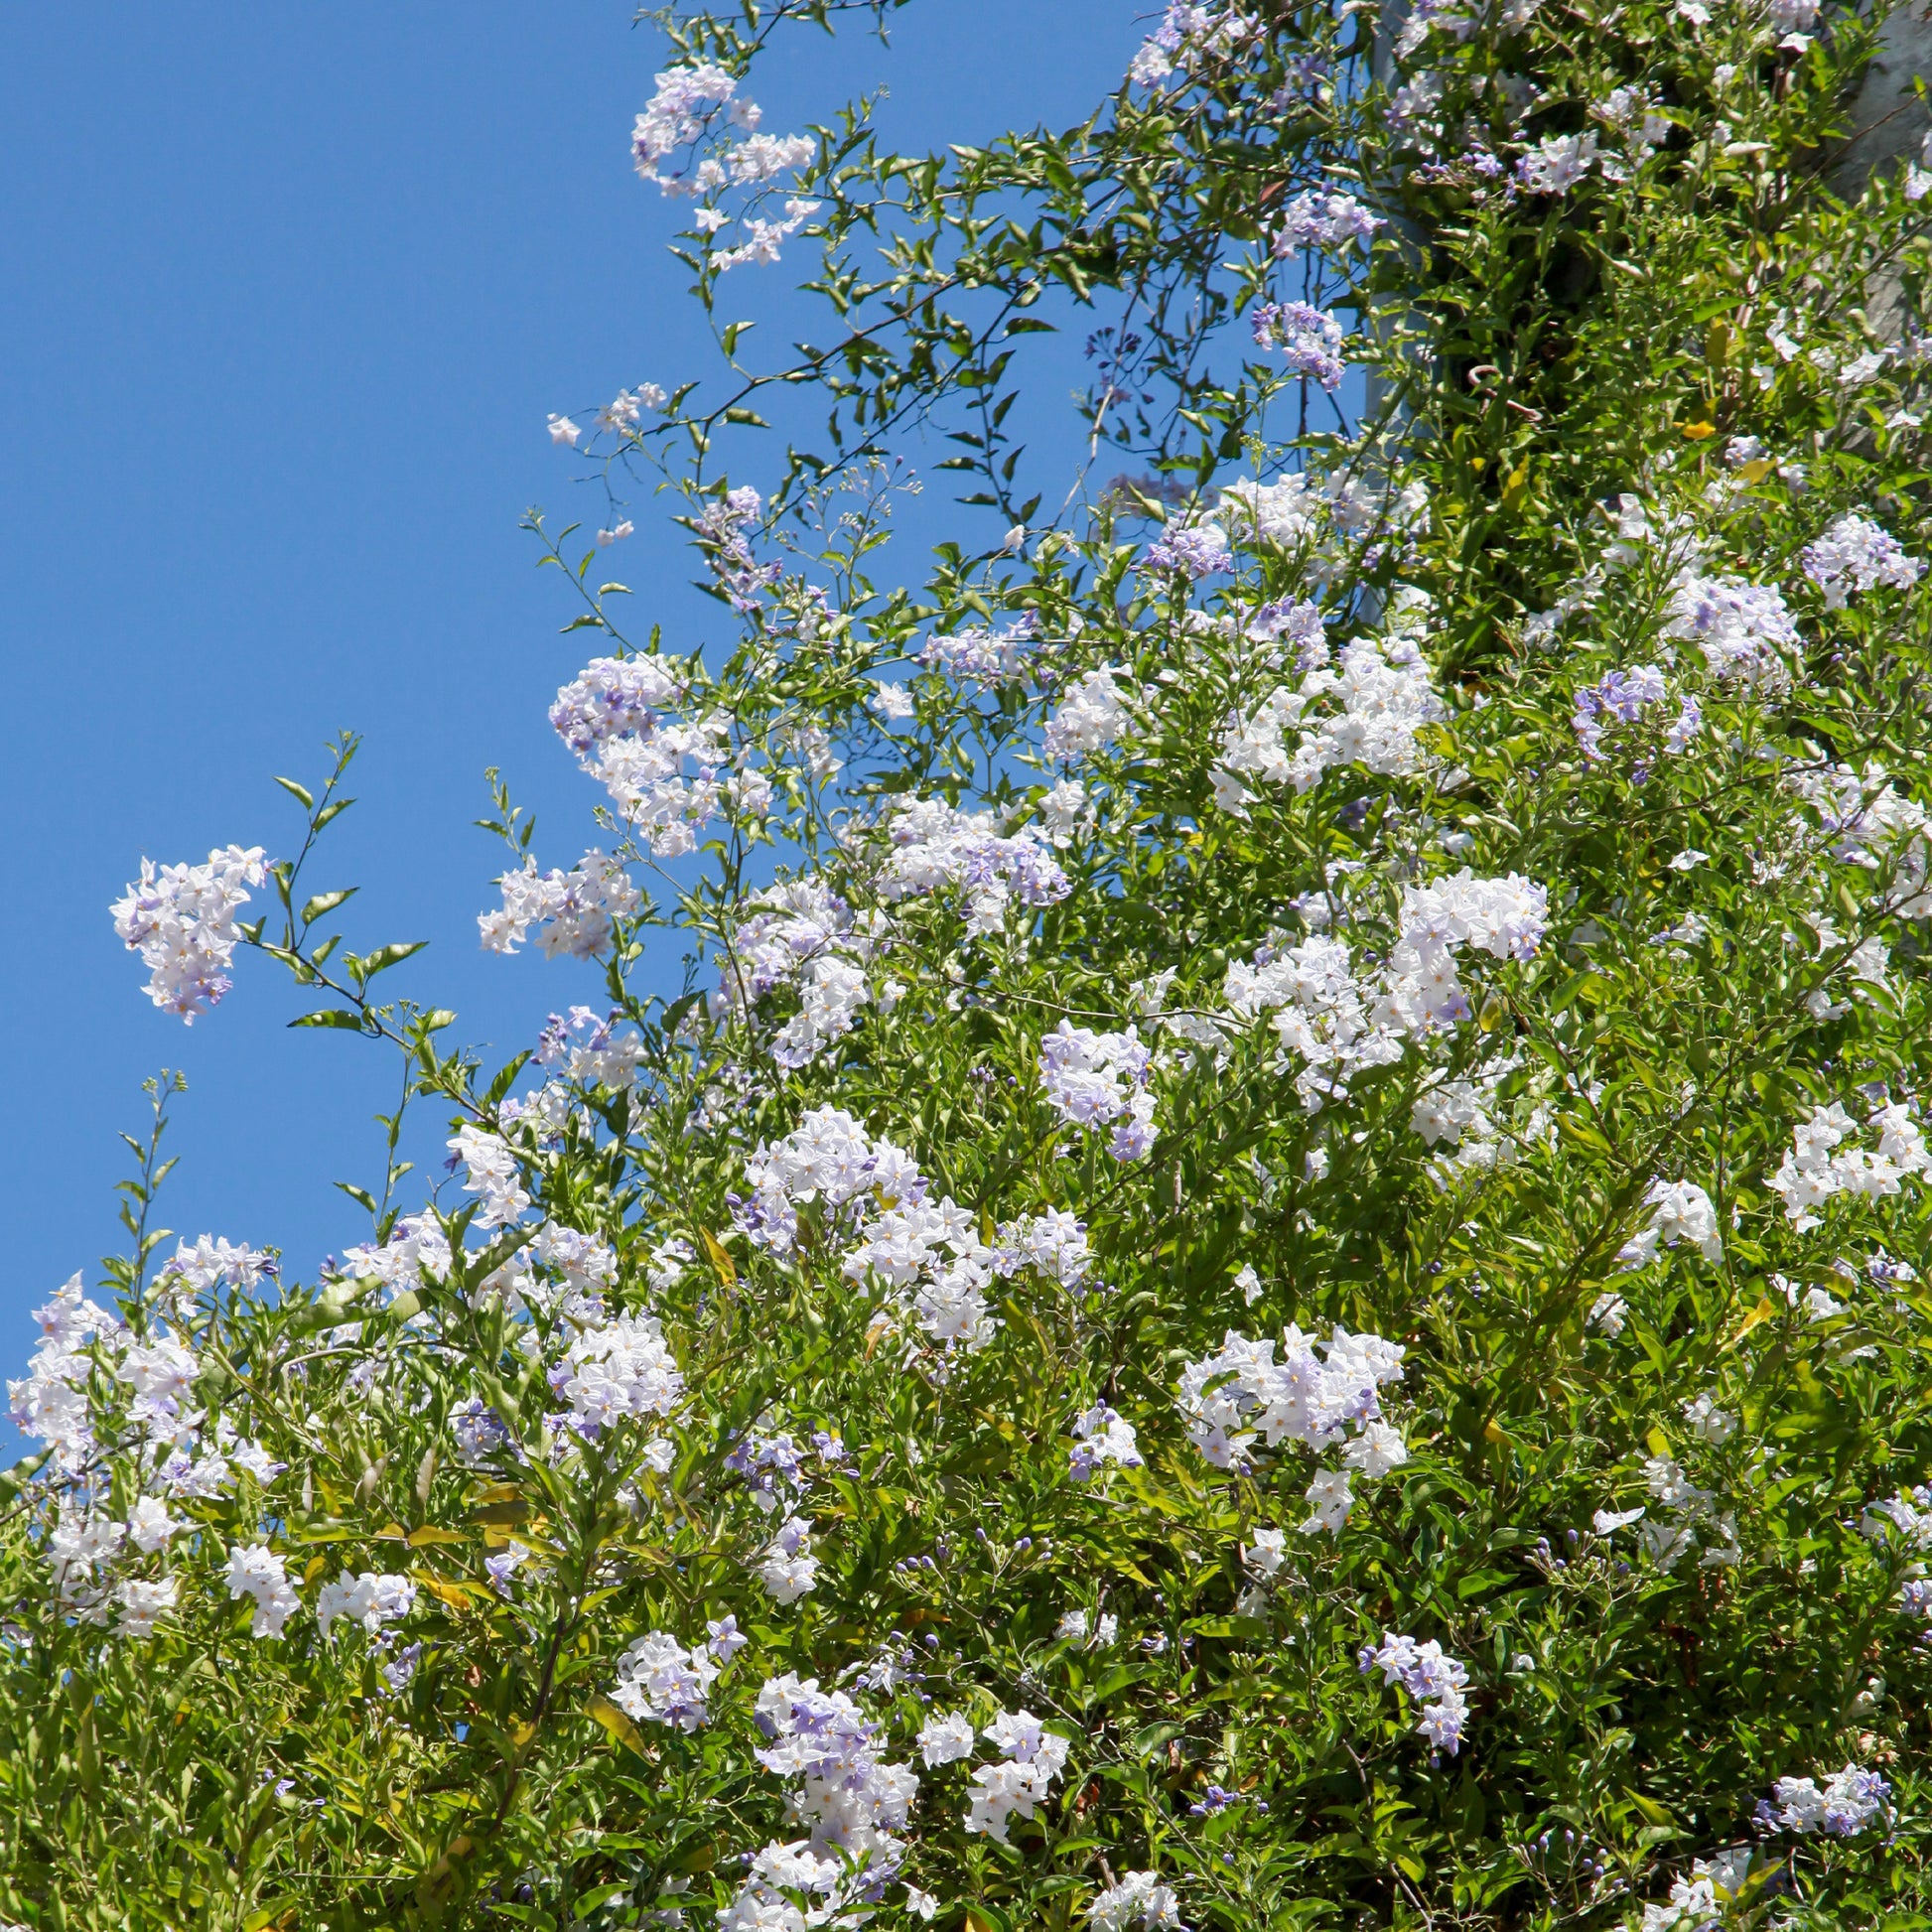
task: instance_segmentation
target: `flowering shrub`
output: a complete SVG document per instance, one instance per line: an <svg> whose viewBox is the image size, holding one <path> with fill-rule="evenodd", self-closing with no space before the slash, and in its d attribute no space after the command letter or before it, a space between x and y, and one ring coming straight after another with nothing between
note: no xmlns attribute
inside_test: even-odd
<svg viewBox="0 0 1932 1932"><path fill-rule="evenodd" d="M1923 1924L1932 1566L1926 921L1931 918L1923 170L1873 176L1848 206L1817 182L1877 21L1793 0L1277 11L1175 1L1092 122L922 162L882 153L859 110L811 134L762 134L746 82L794 20L831 24L841 0L783 0L741 17L667 16L672 52L632 136L636 169L691 216L679 243L708 311L786 245L817 249L835 347L759 365L721 324L722 368L549 421L553 445L610 491L599 543L621 540L633 477L671 483L736 642L640 641L564 535L531 526L581 599L550 721L599 793L600 847L546 866L501 780L490 825L506 850L481 942L596 963L602 997L531 1021L528 1049L495 1066L449 1042L457 1017L383 997L407 944L348 950L311 874L354 742L287 833L143 873L112 915L165 1013L201 1018L266 959L291 973L311 1024L396 1051L451 1157L445 1181L412 1194L397 1116L367 1236L327 1263L155 1228L167 1080L127 1192L128 1255L51 1292L11 1409L38 1449L5 1478L0 1577L0 1913L35 1928L321 1925L1148 1927ZM1011 439L1030 334L1089 329L1089 433L1135 466L1044 519ZM884 576L902 431L947 435L970 509L922 583Z"/></svg>

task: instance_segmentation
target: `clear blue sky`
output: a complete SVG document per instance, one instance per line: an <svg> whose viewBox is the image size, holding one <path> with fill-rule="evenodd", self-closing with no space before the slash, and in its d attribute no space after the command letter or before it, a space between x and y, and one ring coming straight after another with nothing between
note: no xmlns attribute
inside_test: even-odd
<svg viewBox="0 0 1932 1932"><path fill-rule="evenodd" d="M474 820L491 762L537 812L543 862L570 864L590 840L593 792L546 728L545 705L586 654L516 519L533 502L562 519L599 508L542 434L546 411L588 408L643 378L672 383L709 353L664 243L669 211L628 171L625 140L660 55L619 0L297 7L207 3L192 7L10 8L0 26L0 246L10 270L0 288L0 691L7 721L0 996L12 1035L10 1102L0 1120L0 1184L13 1261L0 1288L0 1370L17 1373L33 1345L26 1311L115 1244L116 1129L137 1125L141 1077L164 1064L187 1070L165 1220L179 1231L282 1246L300 1276L366 1225L330 1182L369 1178L380 1157L368 1116L392 1097L389 1055L344 1035L284 1031L299 1004L269 963L247 958L228 1002L190 1031L149 1007L105 912L143 856L197 860L228 840L285 849L295 820L269 776L316 772L322 740L343 725L367 734L350 812L314 886L360 885L350 940L428 938L431 950L394 976L398 990L458 1008L462 1035L511 1051L589 984L582 968L481 955L474 924L498 862ZM890 82L884 127L906 148L979 140L1015 121L1074 119L1117 79L1145 28L1134 0L917 0L895 25L895 45L806 39L754 89L774 132L823 118L859 86ZM719 609L682 588L690 571L643 500L619 573L679 642L720 634ZM767 300L791 266L742 271Z"/></svg>

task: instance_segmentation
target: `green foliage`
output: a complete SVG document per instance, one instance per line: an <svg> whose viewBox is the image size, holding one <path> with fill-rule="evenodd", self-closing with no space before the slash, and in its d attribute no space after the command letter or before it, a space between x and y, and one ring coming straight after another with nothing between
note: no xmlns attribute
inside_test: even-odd
<svg viewBox="0 0 1932 1932"><path fill-rule="evenodd" d="M628 639L617 585L532 518L601 652L656 670L654 774L607 766L605 825L628 897L580 873L523 925L605 965L611 1027L557 1027L499 1069L439 1042L456 1018L372 990L416 944L337 951L350 891L302 883L357 745L345 735L320 792L283 777L306 829L248 942L290 969L309 1025L388 1042L402 1078L366 1247L315 1285L162 1250L164 1074L103 1285L126 1330L65 1314L17 1397L51 1447L0 1481L0 1912L39 1928L802 1925L824 1896L745 1889L753 1855L810 1834L760 1750L759 1690L787 1672L851 1694L898 1761L932 1714L1031 1711L1069 1743L1065 1770L1004 1840L966 1827L973 1762L926 1764L904 1828L858 1840L835 1913L900 1921L928 1893L945 1932L1070 1927L1129 1872L1157 1873L1195 1928L1926 1924L1926 1618L1912 1611L1932 1451L1926 1167L1928 589L1909 567L1850 590L1821 558L1852 513L1926 548L1918 180L1875 179L1850 207L1819 185L1877 23L1835 12L1799 47L1755 8L1544 3L1405 35L1367 10L1267 7L1215 52L1211 12L1156 85L1127 85L1083 126L926 158L886 154L854 108L801 171L831 345L757 367L749 319L718 323L726 372L586 443L610 483L660 468L740 639L713 662ZM1382 1402L1408 1449L1331 1532L1305 1528L1324 1452L1287 1439L1215 1465L1180 1401L1186 1365L1289 1326L1384 1336L1407 1354ZM985 1313L949 1330L920 1298L944 1271L850 1258L897 1193L760 1190L757 1169L825 1107L915 1161ZM1048 519L1017 447L1030 336L1091 329L1090 464ZM1149 1045L1153 1142L1127 1159L1051 1101L1041 1044L1062 1023ZM888 572L906 431L943 435L965 503L1032 530L944 547L921 585ZM1352 313L1369 401L1353 420L1244 337L1252 308L1292 288ZM652 1316L679 1379L593 1432L566 1424L603 1321ZM697 1652L727 1615L749 1638L685 1729L628 1695L620 1660L648 1631ZM1415 1699L1357 1661L1392 1632L1437 1642L1469 1673L1460 1750L1432 1752ZM779 27L891 10L788 1L668 24L681 58L748 75ZM1753 1819L1775 1783L1857 1765L1888 1781L1884 1811L1842 1838ZM1345 188L1386 223L1371 247L1271 251L1292 197ZM1458 935L1446 997L1427 887L1539 907L1527 937ZM409 1109L447 1113L466 1175L404 1201ZM320 1623L324 1587L362 1572L415 1585L406 1615ZM506 897L538 890L533 825L489 772ZM809 1521L817 1578L788 1601L759 1573L786 1513ZM1074 1427L1102 1404L1135 1429L1138 1453L1082 1478ZM250 1548L280 1559L297 1599L274 1635L231 1567ZM1609 156L1550 195L1509 171L1592 130ZM1052 1264L1025 1230L1058 1211L1083 1223L1090 1266ZM931 642L1001 629L1013 664L975 676ZM678 994L643 991L655 926L690 950ZM714 318L730 232L682 238ZM745 1456L782 1434L800 1470L761 1491ZM1192 575L1150 538L1226 542L1226 566ZM1745 1845L1701 1900L1666 1902L1695 1864ZM181 1525L153 1549L124 1529L146 1496ZM730 460L779 482L756 506L727 491ZM866 1893L860 1866L890 1841L903 1872ZM171 1580L146 1632L125 1589ZM173 1449L229 1466L184 1483Z"/></svg>

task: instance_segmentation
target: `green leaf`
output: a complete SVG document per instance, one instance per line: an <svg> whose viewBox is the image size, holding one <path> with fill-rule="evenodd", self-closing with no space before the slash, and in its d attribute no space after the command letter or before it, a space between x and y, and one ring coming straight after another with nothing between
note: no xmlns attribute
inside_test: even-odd
<svg viewBox="0 0 1932 1932"><path fill-rule="evenodd" d="M289 1022L290 1028L329 1028L360 1032L364 1024L361 1015L351 1010L338 1008L319 1010Z"/></svg>
<svg viewBox="0 0 1932 1932"><path fill-rule="evenodd" d="M360 889L352 887L315 896L306 901L298 915L304 924L310 923L343 904Z"/></svg>

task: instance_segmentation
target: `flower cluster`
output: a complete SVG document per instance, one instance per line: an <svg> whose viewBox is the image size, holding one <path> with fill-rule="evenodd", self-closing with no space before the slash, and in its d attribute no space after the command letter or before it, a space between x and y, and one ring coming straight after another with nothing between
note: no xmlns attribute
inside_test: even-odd
<svg viewBox="0 0 1932 1932"><path fill-rule="evenodd" d="M890 904L956 889L966 896L967 938L1000 933L1013 900L1033 909L1062 900L1071 889L1067 876L1032 826L1005 837L991 812L965 812L940 799L909 800L897 807L887 828L890 845L877 874L878 895Z"/></svg>
<svg viewBox="0 0 1932 1932"><path fill-rule="evenodd" d="M1652 1211L1647 1226L1621 1248L1616 1258L1620 1267L1633 1270L1647 1266L1655 1257L1661 1244L1672 1247L1685 1244L1697 1247L1707 1260L1718 1262L1723 1256L1715 1206L1706 1191L1694 1182L1654 1179L1644 1195L1644 1205Z"/></svg>
<svg viewBox="0 0 1932 1932"><path fill-rule="evenodd" d="M1161 24L1136 53L1128 72L1131 84L1154 87L1169 79L1177 70L1190 71L1234 54L1261 31L1258 23L1229 6L1219 9L1190 0L1171 0Z"/></svg>
<svg viewBox="0 0 1932 1932"><path fill-rule="evenodd" d="M1599 761L1606 756L1602 748L1603 733L1617 724L1636 724L1648 706L1663 702L1667 694L1663 672L1655 665L1637 665L1627 670L1617 669L1606 673L1596 684L1582 688L1576 693L1573 725L1587 760ZM1664 749L1672 755L1681 754L1702 731L1702 713L1697 701L1687 695L1682 700L1679 715L1665 736Z"/></svg>
<svg viewBox="0 0 1932 1932"><path fill-rule="evenodd" d="M650 1314L623 1315L576 1334L550 1378L555 1393L570 1407L570 1424L581 1436L594 1436L624 1418L671 1415L684 1391L684 1380L664 1340L659 1320Z"/></svg>
<svg viewBox="0 0 1932 1932"><path fill-rule="evenodd" d="M1130 721L1128 693L1124 692L1113 669L1106 667L1085 673L1066 694L1045 729L1042 748L1048 760L1073 761L1111 745L1124 733Z"/></svg>
<svg viewBox="0 0 1932 1932"><path fill-rule="evenodd" d="M1258 952L1253 962L1230 961L1223 996L1236 1019L1249 1024L1270 1011L1282 1047L1282 1069L1295 1072L1298 1091L1310 1112L1345 1099L1355 1074L1400 1060L1407 1044L1469 1019L1471 1010L1457 967L1456 953L1467 945L1497 958L1527 959L1538 950L1547 922L1547 891L1515 874L1499 880L1480 880L1466 868L1428 887L1405 887L1396 943L1378 974L1357 978L1347 944L1319 933L1297 945Z"/></svg>
<svg viewBox="0 0 1932 1932"><path fill-rule="evenodd" d="M1077 1417L1071 1430L1076 1440L1070 1453L1070 1471L1076 1481L1089 1481L1098 1470L1110 1463L1125 1467L1143 1467L1135 1428L1105 1403L1097 1403Z"/></svg>
<svg viewBox="0 0 1932 1932"><path fill-rule="evenodd" d="M1379 1646L1363 1647L1357 1663L1364 1674L1377 1667L1383 1671L1385 1686L1399 1683L1422 1710L1416 1728L1427 1737L1436 1750L1457 1755L1468 1711L1463 1694L1469 1680L1464 1665L1447 1655L1435 1639L1419 1644L1412 1636L1385 1632Z"/></svg>
<svg viewBox="0 0 1932 1932"><path fill-rule="evenodd" d="M844 1884L847 1897L875 1899L902 1862L903 1848L895 1835L903 1831L919 1780L908 1764L884 1760L880 1748L882 1727L843 1693L822 1691L817 1681L788 1674L765 1682L757 1699L754 1717L767 1743L757 1751L758 1762L769 1773L798 1783L789 1805L792 1818L807 1828L808 1838L789 1847L769 1847L766 1854L815 1854L832 1867L824 1880L798 1888L825 1890ZM747 1888L771 1882L776 1873L759 1874L756 1865Z"/></svg>
<svg viewBox="0 0 1932 1932"><path fill-rule="evenodd" d="M968 1833L988 1835L1000 1843L1007 1843L1012 1815L1031 1820L1036 1804L1045 1802L1065 1763L1069 1744L1063 1736L1045 1729L1033 1714L1025 1710L1015 1713L1003 1712L981 1734L1004 1755L1001 1762L979 1767L971 1775L970 1803L964 1826Z"/></svg>
<svg viewBox="0 0 1932 1932"><path fill-rule="evenodd" d="M1770 1802L1760 1800L1756 1815L1762 1825L1802 1835L1820 1831L1835 1837L1853 1837L1889 1812L1890 1784L1876 1773L1851 1763L1828 1777L1822 1790L1811 1777L1786 1777L1776 1780Z"/></svg>
<svg viewBox="0 0 1932 1932"><path fill-rule="evenodd" d="M1896 539L1871 520L1856 513L1841 516L1804 551L1802 560L1806 576L1824 592L1827 609L1843 609L1849 591L1867 592L1875 588L1909 590L1926 570L1924 560L1908 555Z"/></svg>
<svg viewBox="0 0 1932 1932"><path fill-rule="evenodd" d="M1869 1150L1855 1146L1838 1151L1859 1132L1859 1123L1837 1102L1818 1108L1794 1130L1794 1141L1768 1184L1782 1199L1788 1219L1800 1231L1822 1224L1816 1210L1840 1192L1872 1198L1898 1194L1905 1177L1920 1175L1932 1168L1932 1157L1921 1130L1903 1102L1886 1103L1873 1112L1869 1124L1877 1130L1876 1147Z"/></svg>
<svg viewBox="0 0 1932 1932"><path fill-rule="evenodd" d="M1355 199L1338 194L1306 192L1289 201L1273 239L1272 250L1277 259L1285 259L1311 247L1341 249L1356 241L1368 242L1387 222L1370 212Z"/></svg>
<svg viewBox="0 0 1932 1932"><path fill-rule="evenodd" d="M1064 1123L1087 1128L1114 1127L1108 1149L1116 1161L1128 1164L1145 1158L1155 1142L1155 1101L1148 1089L1152 1060L1134 1026L1121 1033L1097 1034L1064 1021L1040 1041L1039 1067L1043 1096Z"/></svg>
<svg viewBox="0 0 1932 1932"><path fill-rule="evenodd" d="M685 719L674 709L689 698L688 681L659 657L643 656L626 659L596 658L575 680L561 688L550 712L552 726L576 755L583 768L604 785L621 818L646 836L654 857L678 857L695 850L698 833L723 809L751 819L761 816L770 799L770 779L742 758L734 767L726 719L710 711ZM759 509L756 491L743 505L726 504L732 513L719 522L720 542L737 540L738 525Z"/></svg>
<svg viewBox="0 0 1932 1932"><path fill-rule="evenodd" d="M918 652L918 662L961 683L971 682L993 687L1024 682L1033 675L1040 646L1036 614L1027 611L996 630L976 625L953 633L933 635Z"/></svg>
<svg viewBox="0 0 1932 1932"><path fill-rule="evenodd" d="M242 933L234 915L250 900L249 887L260 887L269 875L262 848L230 846L210 852L206 866L165 865L158 870L144 859L139 879L111 908L115 930L129 950L138 952L150 973L146 989L156 1008L179 1015L186 1024L216 1006L233 985L227 970Z"/></svg>
<svg viewBox="0 0 1932 1932"><path fill-rule="evenodd" d="M319 1629L326 1638L339 1618L358 1624L371 1637L377 1637L387 1626L402 1621L414 1607L418 1587L410 1577L365 1571L355 1575L345 1574L323 1585L317 1600L316 1614Z"/></svg>
<svg viewBox="0 0 1932 1932"><path fill-rule="evenodd" d="M676 1639L663 1631L652 1631L634 1640L619 1658L612 1702L634 1721L663 1724L688 1732L698 1729L708 1719L707 1698L721 1668L704 1649L685 1650Z"/></svg>
<svg viewBox="0 0 1932 1932"><path fill-rule="evenodd" d="M1371 1480L1406 1462L1409 1453L1400 1433L1382 1419L1380 1388L1403 1379L1404 1348L1372 1333L1353 1334L1337 1325L1326 1343L1315 1343L1293 1324L1284 1332L1280 1362L1272 1339L1256 1341L1230 1330L1216 1354L1184 1365L1178 1388L1178 1405L1194 1447L1216 1468L1246 1467L1258 1436L1273 1448L1292 1441L1318 1452L1343 1443L1342 1469L1319 1471L1306 1494L1313 1509L1301 1527L1304 1533L1338 1532L1354 1508L1351 1473Z"/></svg>
<svg viewBox="0 0 1932 1932"><path fill-rule="evenodd" d="M1789 662L1802 651L1802 642L1790 612L1776 587L1757 585L1733 578L1704 576L1687 569L1673 588L1670 620L1665 635L1697 643L1714 678L1775 691L1789 683Z"/></svg>
<svg viewBox="0 0 1932 1932"><path fill-rule="evenodd" d="M618 862L593 849L568 874L555 869L541 876L530 858L520 870L504 873L499 882L503 905L478 915L483 948L505 954L514 953L534 925L542 928L538 940L547 956L587 959L609 948L615 935L615 921L635 912L643 900Z"/></svg>
<svg viewBox="0 0 1932 1932"><path fill-rule="evenodd" d="M1279 350L1290 374L1311 377L1330 394L1339 387L1347 369L1341 355L1344 332L1333 316L1302 301L1260 304L1253 314L1253 338L1259 348Z"/></svg>
<svg viewBox="0 0 1932 1932"><path fill-rule="evenodd" d="M1128 1871L1117 1882L1100 1892L1088 1907L1088 1922L1095 1932L1176 1932L1180 1929L1178 1900L1174 1891L1150 1871Z"/></svg>
<svg viewBox="0 0 1932 1932"><path fill-rule="evenodd" d="M1284 627L1303 644L1304 661L1315 660L1297 688L1280 687L1253 711L1236 715L1223 730L1219 762L1213 774L1216 803L1245 817L1256 781L1309 791L1330 770L1357 765L1379 775L1406 775L1421 769L1427 759L1418 734L1447 715L1415 636L1425 607L1410 599L1400 604L1388 633L1360 638L1343 647L1338 664L1329 665L1318 625L1290 613ZM1291 730L1301 735L1291 754L1287 737Z"/></svg>

